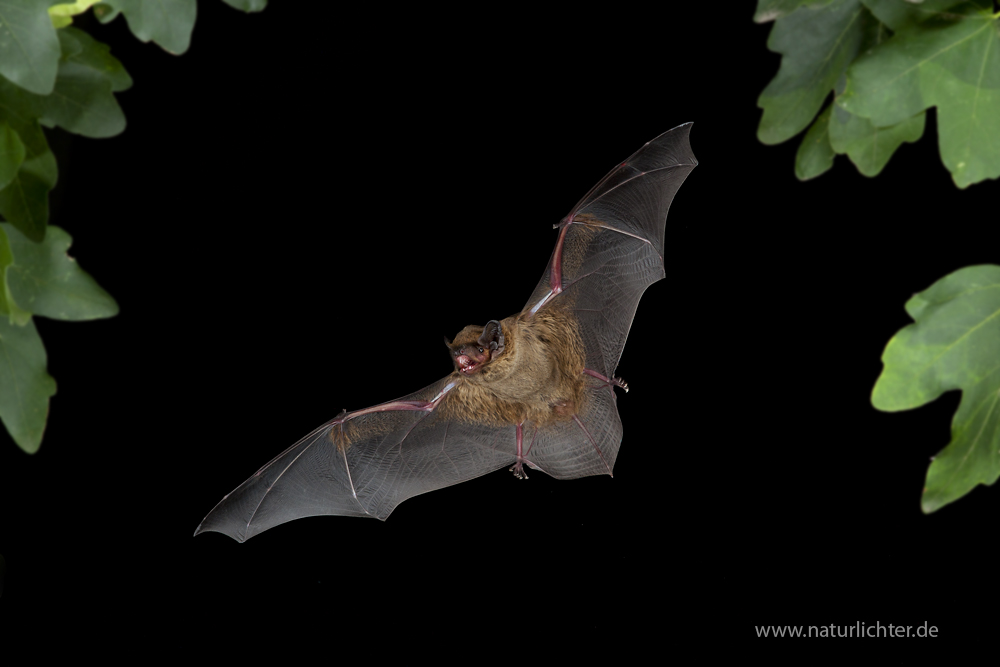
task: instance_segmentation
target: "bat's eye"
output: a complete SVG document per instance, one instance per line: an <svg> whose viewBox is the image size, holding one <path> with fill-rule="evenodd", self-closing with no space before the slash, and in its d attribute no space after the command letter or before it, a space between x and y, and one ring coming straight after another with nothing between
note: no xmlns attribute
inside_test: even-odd
<svg viewBox="0 0 1000 667"><path fill-rule="evenodd" d="M484 351L485 350L481 347L478 348L479 353L483 353Z"/></svg>

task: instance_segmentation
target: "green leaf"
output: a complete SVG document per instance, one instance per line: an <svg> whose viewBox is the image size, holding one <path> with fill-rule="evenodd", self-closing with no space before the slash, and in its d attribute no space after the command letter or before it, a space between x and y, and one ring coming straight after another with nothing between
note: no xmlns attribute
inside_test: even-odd
<svg viewBox="0 0 1000 667"><path fill-rule="evenodd" d="M26 149L16 132L4 121L0 119L0 190L7 186L16 176L25 157Z"/></svg>
<svg viewBox="0 0 1000 667"><path fill-rule="evenodd" d="M116 9L105 3L99 3L93 6L93 12L94 14L102 24L106 24L114 20L120 14L120 10Z"/></svg>
<svg viewBox="0 0 1000 667"><path fill-rule="evenodd" d="M7 235L0 224L0 315L5 315L11 324L24 325L30 320L31 314L19 307L10 292L6 279L6 268L13 264L13 254L11 250Z"/></svg>
<svg viewBox="0 0 1000 667"><path fill-rule="evenodd" d="M997 20L975 3L966 3L946 13L900 30L894 37L859 58L849 69L847 87L836 103L853 114L869 118L877 128L894 125L932 106L937 106L938 130L942 159L959 188L990 178L1000 177L1000 37Z"/></svg>
<svg viewBox="0 0 1000 667"><path fill-rule="evenodd" d="M963 268L943 278L907 301L906 310L916 322L903 328L891 339L882 356L884 368L873 390L872 403L879 410L894 411L914 408L934 400L947 390L962 389L962 400L953 420L951 441L930 465L922 500L923 511L930 513L966 494L978 484L993 484L1000 475L1000 266L982 265Z"/></svg>
<svg viewBox="0 0 1000 667"><path fill-rule="evenodd" d="M0 77L0 100L4 100L0 107L0 121L6 122L18 135L26 149L26 159L34 158L50 151L48 144L37 119L41 112L38 100L43 99L19 87Z"/></svg>
<svg viewBox="0 0 1000 667"><path fill-rule="evenodd" d="M51 125L58 125L71 132L94 138L110 137L123 132L126 124L124 115L113 94L113 90L122 90L131 86L131 79L119 61L111 55L108 47L94 40L84 32L73 28L68 28L60 31L60 40L65 56L60 65L56 83L51 95L34 100L33 107L40 110L41 122Z"/></svg>
<svg viewBox="0 0 1000 667"><path fill-rule="evenodd" d="M49 151L36 157L27 159L22 164L17 175L8 186L0 191L0 214L32 241L40 242L45 238L49 212L48 205L48 193L56 185L57 169L54 155Z"/></svg>
<svg viewBox="0 0 1000 667"><path fill-rule="evenodd" d="M196 17L196 0L103 0L103 3L124 14L132 33L143 42L153 41L170 53L177 55L185 53L190 44L190 39Z"/></svg>
<svg viewBox="0 0 1000 667"><path fill-rule="evenodd" d="M846 152L861 174L870 177L876 176L885 166L893 153L904 141L910 143L917 141L923 135L925 124L925 112L920 113L895 125L881 128L876 127L867 119L846 112L838 107L834 111L832 119L829 124L829 139L833 150L841 155Z"/></svg>
<svg viewBox="0 0 1000 667"><path fill-rule="evenodd" d="M798 179L805 181L821 175L832 167L835 154L830 142L828 128L832 105L828 105L825 110L821 113L806 134L797 152L795 167L795 172Z"/></svg>
<svg viewBox="0 0 1000 667"><path fill-rule="evenodd" d="M60 66L54 92L45 98L44 111L40 122L59 126L68 131L92 138L103 138L117 135L125 129L125 117L112 92L112 81L102 72L86 64L65 60Z"/></svg>
<svg viewBox="0 0 1000 667"><path fill-rule="evenodd" d="M56 393L56 382L46 371L46 355L44 347L33 322L29 320L25 326L13 325L4 318L0 318L0 418L17 445L27 453L33 453L38 450L43 436L49 405L49 398Z"/></svg>
<svg viewBox="0 0 1000 667"><path fill-rule="evenodd" d="M830 4L831 0L758 0L757 7L754 16L754 21L758 23L764 23L769 22L791 13L800 7L811 7L815 8L824 6Z"/></svg>
<svg viewBox="0 0 1000 667"><path fill-rule="evenodd" d="M5 229L13 256L13 264L7 268L6 275L9 292L18 306L34 314L62 320L85 320L115 316L118 312L118 307L113 298L66 253L72 242L68 233L58 227L50 227L43 243L33 243L8 225L0 224L0 229Z"/></svg>
<svg viewBox="0 0 1000 667"><path fill-rule="evenodd" d="M61 28L68 26L72 23L72 17L83 13L94 4L97 0L77 0L76 2L53 5L48 11L54 27Z"/></svg>
<svg viewBox="0 0 1000 667"><path fill-rule="evenodd" d="M60 49L55 30L47 11L49 5L55 4L49 0L0 0L0 74L19 86L37 94L44 95L50 93L54 86L60 53Z"/></svg>
<svg viewBox="0 0 1000 667"><path fill-rule="evenodd" d="M107 45L95 40L84 31L72 27L58 32L65 59L103 73L111 82L111 92L118 92L126 90L132 86L133 82L131 78L120 61L110 54L110 49Z"/></svg>
<svg viewBox="0 0 1000 667"><path fill-rule="evenodd" d="M875 16L880 21L885 24L893 31L897 31L903 28L938 16L945 10L963 3L967 0L920 0L919 2L895 0L861 0ZM982 4L989 5L988 0L984 0Z"/></svg>
<svg viewBox="0 0 1000 667"><path fill-rule="evenodd" d="M758 106L764 110L758 131L758 139L765 144L780 143L799 133L812 121L827 96L877 24L859 0L836 0L819 8L804 7L778 20L772 29L768 41L768 48L783 55L779 72L758 98Z"/></svg>
<svg viewBox="0 0 1000 667"><path fill-rule="evenodd" d="M70 16L66 16L59 14L50 14L50 18L52 22L53 27L57 29L63 28L72 24L72 19Z"/></svg>
<svg viewBox="0 0 1000 667"><path fill-rule="evenodd" d="M239 10L246 12L259 12L266 8L267 0L223 0L229 5Z"/></svg>
<svg viewBox="0 0 1000 667"><path fill-rule="evenodd" d="M111 56L106 46L98 43L81 31L71 28L60 31L60 39L67 55L60 64L55 85L50 95L36 95L0 78L0 99L4 100L0 112L0 119L6 118L24 140L22 127L37 118L47 125L58 125L71 132L95 138L112 136L121 132L125 126L124 115L113 94L112 89L122 89L131 85L131 79L117 60Z"/></svg>

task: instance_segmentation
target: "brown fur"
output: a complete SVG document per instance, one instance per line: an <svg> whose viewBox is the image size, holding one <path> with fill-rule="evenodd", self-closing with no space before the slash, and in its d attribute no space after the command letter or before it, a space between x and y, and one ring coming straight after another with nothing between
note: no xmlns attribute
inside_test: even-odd
<svg viewBox="0 0 1000 667"><path fill-rule="evenodd" d="M504 338L504 350L470 376L454 371L451 378L456 384L435 410L434 419L454 419L496 426L514 425L529 422L541 427L553 421L568 420L583 410L586 399L583 376L585 350L576 320L571 314L572 296L565 293L533 315L525 311L500 322ZM340 450L359 438L392 431L397 425L397 413L390 411L356 416L333 428L329 436ZM577 275L589 244L598 230L593 217L584 215L578 217L567 234L563 250L563 277L568 278ZM477 349L484 326L471 325L462 329L449 345L453 355L465 345ZM468 349L470 356L479 356Z"/></svg>
<svg viewBox="0 0 1000 667"><path fill-rule="evenodd" d="M440 407L445 418L454 418L497 426L515 424L530 421L540 426L557 419L569 419L581 409L585 396L583 389L584 347L574 318L563 308L549 306L530 317L527 312L504 319L501 323L505 346L503 352L470 377L454 373L457 385L448 395ZM482 333L483 326L469 326L462 330L452 343L453 347L474 343Z"/></svg>
<svg viewBox="0 0 1000 667"><path fill-rule="evenodd" d="M539 426L558 420L568 420L583 409L585 398L583 374L585 351L576 321L565 307L550 304L531 317L527 312L504 319L501 323L504 339L504 350L472 376L466 376L456 371L450 377L457 384L444 398L435 411L434 418L453 419L496 426L514 425L526 422ZM385 411L354 416L332 428L329 437L340 452L359 438L392 431L397 425L398 411ZM464 328L449 346L454 349L476 343L484 327L472 325Z"/></svg>
<svg viewBox="0 0 1000 667"><path fill-rule="evenodd" d="M456 371L450 377L457 385L444 397L432 418L454 419L496 426L514 425L527 422L542 426L553 421L569 420L584 409L585 394L583 377L585 350L576 320L571 314L572 297L566 292L532 316L526 311L502 320L501 325L504 338L504 350L469 376ZM575 277L598 229L598 220L588 215L580 215L568 231L562 250L563 279ZM391 411L354 416L333 428L329 436L340 450L358 438L380 433L387 433L396 428L396 413ZM462 329L449 345L453 355L464 346L473 347L465 352L475 358L484 326L471 325Z"/></svg>

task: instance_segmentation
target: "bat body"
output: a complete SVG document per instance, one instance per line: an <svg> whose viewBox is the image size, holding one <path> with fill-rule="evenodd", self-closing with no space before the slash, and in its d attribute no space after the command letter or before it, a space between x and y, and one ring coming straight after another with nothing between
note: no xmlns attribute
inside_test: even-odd
<svg viewBox="0 0 1000 667"><path fill-rule="evenodd" d="M521 313L483 325L466 327L448 344L455 368L451 374L413 394L372 407L340 414L284 451L226 497L207 515L195 532L218 531L242 542L271 527L297 518L320 515L345 515L386 519L398 503L419 494L452 485L508 466L520 478L529 467L563 480L612 472L622 435L614 387L628 388L614 375L639 299L647 286L664 277L663 249L665 222L674 194L697 163L689 145L690 122L661 134L607 174L559 224L556 245L542 277Z"/></svg>

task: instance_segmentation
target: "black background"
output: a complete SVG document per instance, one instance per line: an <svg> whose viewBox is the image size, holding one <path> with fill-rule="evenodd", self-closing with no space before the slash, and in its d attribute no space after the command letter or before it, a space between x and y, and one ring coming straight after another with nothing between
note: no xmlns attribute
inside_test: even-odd
<svg viewBox="0 0 1000 667"><path fill-rule="evenodd" d="M191 50L180 58L132 38L122 20L87 28L122 60L136 84L118 97L129 123L123 136L98 141L49 132L61 166L51 221L75 237L71 253L119 302L121 315L85 324L36 319L58 387L41 451L28 457L0 432L0 550L8 566L1 605L24 619L71 618L79 628L115 628L151 637L169 630L172 647L210 636L239 652L278 636L291 649L298 641L280 626L322 625L325 635L300 634L302 643L389 647L448 660L458 638L484 641L514 659L534 652L697 648L703 656L862 653L889 657L976 642L995 608L995 520L1000 494L984 487L930 517L918 505L929 458L947 444L957 393L905 414L880 414L868 402L886 342L909 321L902 307L910 295L960 267L994 261L995 181L958 191L939 159L933 113L922 141L902 147L877 179L863 178L843 156L825 176L802 184L793 175L797 139L771 148L756 141L757 99L781 61L764 46L770 27L752 24L752 2L738 11L699 3L649 14L626 7L548 19L506 6L458 11L374 9L371 14L310 13L284 2L249 17L215 2L201 4ZM550 227L609 169L660 132L689 120L699 164L674 201L667 230L667 277L646 291L618 370L633 390L618 397L625 433L614 476L559 483L537 472L526 483L500 472L401 504L388 522L316 517L283 525L241 545L219 534L191 535L207 510L275 454L343 408L359 408L409 393L450 371L442 340L465 325L517 312L540 277L556 236ZM757 640L755 624L921 624L939 627L940 639Z"/></svg>

